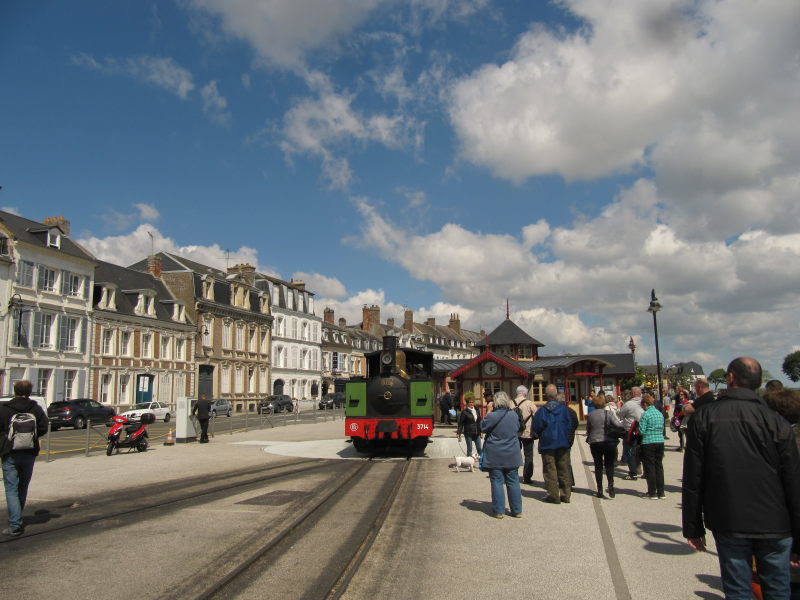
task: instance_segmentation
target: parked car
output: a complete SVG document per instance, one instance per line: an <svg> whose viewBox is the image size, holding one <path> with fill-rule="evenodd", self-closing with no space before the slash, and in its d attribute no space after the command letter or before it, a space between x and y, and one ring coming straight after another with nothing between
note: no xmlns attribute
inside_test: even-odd
<svg viewBox="0 0 800 600"><path fill-rule="evenodd" d="M47 411L46 402L44 397L36 395L30 395L29 398L37 402L42 409L46 412ZM0 397L0 402L7 402L13 399L15 397L12 395L10 396L6 396Z"/></svg>
<svg viewBox="0 0 800 600"><path fill-rule="evenodd" d="M230 403L225 399L217 399L212 401L210 411L211 416L214 417L218 415L225 415L231 417L232 412Z"/></svg>
<svg viewBox="0 0 800 600"><path fill-rule="evenodd" d="M337 392L332 394L327 394L323 396L318 405L320 410L338 408L344 405L346 396L344 392Z"/></svg>
<svg viewBox="0 0 800 600"><path fill-rule="evenodd" d="M51 424L51 430L56 430L61 427L68 426L78 429L85 428L88 420L95 424L101 423L110 426L112 418L116 413L113 407L106 406L92 399L75 399L71 400L52 402L46 411Z"/></svg>
<svg viewBox="0 0 800 600"><path fill-rule="evenodd" d="M260 402L257 409L259 414L265 414L276 413L285 411L292 412L293 410L293 403L290 395L276 395L270 396Z"/></svg>
<svg viewBox="0 0 800 600"><path fill-rule="evenodd" d="M171 417L170 408L166 403L158 402L143 402L135 405L132 409L122 413L122 415L132 421L141 421L141 415L147 413L152 413L156 420L163 420L165 423L170 421Z"/></svg>

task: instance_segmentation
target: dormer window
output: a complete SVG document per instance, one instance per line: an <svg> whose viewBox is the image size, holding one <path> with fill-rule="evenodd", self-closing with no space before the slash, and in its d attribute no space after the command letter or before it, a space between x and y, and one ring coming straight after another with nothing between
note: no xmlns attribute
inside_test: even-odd
<svg viewBox="0 0 800 600"><path fill-rule="evenodd" d="M261 293L259 296L259 305L261 313L269 313L270 310L269 305L269 296L265 293Z"/></svg>
<svg viewBox="0 0 800 600"><path fill-rule="evenodd" d="M104 286L102 288L102 293L99 304L99 307L104 310L117 311L116 302L116 289L112 287Z"/></svg>
<svg viewBox="0 0 800 600"><path fill-rule="evenodd" d="M140 315L154 317L156 316L155 303L155 296L151 290L141 290L137 292L138 296L137 304L134 309L135 314Z"/></svg>
<svg viewBox="0 0 800 600"><path fill-rule="evenodd" d="M210 301L214 301L214 281L212 277L205 275L202 280L202 284L203 298Z"/></svg>
<svg viewBox="0 0 800 600"><path fill-rule="evenodd" d="M61 243L61 237L62 235L60 229L56 228L52 228L48 230L47 239L47 243L48 247L56 248L60 249Z"/></svg>
<svg viewBox="0 0 800 600"><path fill-rule="evenodd" d="M5 256L9 256L9 247L8 238L4 236L0 236L0 255Z"/></svg>
<svg viewBox="0 0 800 600"><path fill-rule="evenodd" d="M173 305L172 319L177 322L185 322L185 304L175 302Z"/></svg>

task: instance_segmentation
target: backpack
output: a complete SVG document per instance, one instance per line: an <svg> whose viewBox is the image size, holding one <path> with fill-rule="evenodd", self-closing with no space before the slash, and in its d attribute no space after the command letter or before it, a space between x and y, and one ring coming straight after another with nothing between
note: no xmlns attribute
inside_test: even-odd
<svg viewBox="0 0 800 600"><path fill-rule="evenodd" d="M18 412L10 418L7 437L13 451L22 450L34 450L37 430L36 418L33 414L26 412Z"/></svg>
<svg viewBox="0 0 800 600"><path fill-rule="evenodd" d="M518 418L519 423L518 428L518 435L524 432L526 428L527 423L531 416L523 420L522 413L520 407L515 403L514 411Z"/></svg>

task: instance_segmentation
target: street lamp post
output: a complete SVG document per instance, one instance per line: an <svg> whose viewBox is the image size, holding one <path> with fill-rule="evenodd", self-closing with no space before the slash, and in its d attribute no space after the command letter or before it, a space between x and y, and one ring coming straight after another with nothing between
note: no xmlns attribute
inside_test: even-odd
<svg viewBox="0 0 800 600"><path fill-rule="evenodd" d="M658 393L658 398L663 401L662 394L663 394L661 370L661 367L658 340L657 319L656 313L663 308L658 301L655 294L654 288L651 292L651 300L647 311L652 313L653 317L655 343L657 367Z"/></svg>
<svg viewBox="0 0 800 600"><path fill-rule="evenodd" d="M8 303L8 313L10 314L15 310L17 317L16 344L21 344L22 316L30 311L22 309L24 305L20 294L16 293L11 296L11 297Z"/></svg>

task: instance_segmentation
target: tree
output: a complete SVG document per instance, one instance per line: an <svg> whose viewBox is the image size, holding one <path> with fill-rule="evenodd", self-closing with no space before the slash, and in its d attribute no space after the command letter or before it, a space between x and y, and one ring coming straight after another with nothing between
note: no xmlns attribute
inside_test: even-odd
<svg viewBox="0 0 800 600"><path fill-rule="evenodd" d="M800 351L795 351L795 352L788 354L784 359L782 367L783 372L791 381L796 382L800 379Z"/></svg>
<svg viewBox="0 0 800 600"><path fill-rule="evenodd" d="M636 386L641 387L644 382L646 377L644 371L644 370L641 366L637 365L635 367L635 374L634 376L623 381L620 386L621 390L629 389Z"/></svg>
<svg viewBox="0 0 800 600"><path fill-rule="evenodd" d="M709 374L708 379L709 383L714 384L714 390L716 391L718 386L726 382L726 369L719 368L714 370Z"/></svg>

